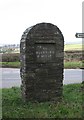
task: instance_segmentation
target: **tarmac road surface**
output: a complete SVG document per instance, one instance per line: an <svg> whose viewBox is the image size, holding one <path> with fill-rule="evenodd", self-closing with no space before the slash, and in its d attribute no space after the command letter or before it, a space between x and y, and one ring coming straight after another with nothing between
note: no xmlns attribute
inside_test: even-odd
<svg viewBox="0 0 84 120"><path fill-rule="evenodd" d="M0 88L8 88L16 86L19 87L21 85L20 70L21 69L11 68L0 68ZM78 83L82 83L84 70L80 69L64 69L64 77L63 84L69 84Z"/></svg>

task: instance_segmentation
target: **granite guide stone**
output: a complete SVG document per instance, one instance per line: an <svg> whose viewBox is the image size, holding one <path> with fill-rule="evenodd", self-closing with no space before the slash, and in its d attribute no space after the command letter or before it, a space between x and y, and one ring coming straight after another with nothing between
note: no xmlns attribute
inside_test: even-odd
<svg viewBox="0 0 84 120"><path fill-rule="evenodd" d="M64 58L64 38L61 32L58 27L50 23L39 23L25 30L21 38L20 45L20 61L21 65L20 72L22 83L21 87L22 93L22 97L24 101L40 101L38 102L45 101L57 101L59 97L60 99L62 95L63 83L63 72L64 66L63 62Z"/></svg>

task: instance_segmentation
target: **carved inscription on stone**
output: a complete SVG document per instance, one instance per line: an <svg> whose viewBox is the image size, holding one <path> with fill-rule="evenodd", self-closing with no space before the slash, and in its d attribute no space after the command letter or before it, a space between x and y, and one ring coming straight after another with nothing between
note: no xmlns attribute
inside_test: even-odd
<svg viewBox="0 0 84 120"><path fill-rule="evenodd" d="M36 61L41 63L42 62L52 62L54 60L55 54L55 45L53 44L47 44L43 43L45 44L41 43L43 44L35 44L36 46Z"/></svg>

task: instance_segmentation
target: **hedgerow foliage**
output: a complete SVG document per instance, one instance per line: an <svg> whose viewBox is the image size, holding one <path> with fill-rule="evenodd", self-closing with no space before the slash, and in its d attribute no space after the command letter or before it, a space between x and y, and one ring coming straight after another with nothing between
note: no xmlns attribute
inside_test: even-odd
<svg viewBox="0 0 84 120"><path fill-rule="evenodd" d="M2 54L2 61L5 62L13 62L20 61L20 54L18 53L4 53L6 54Z"/></svg>

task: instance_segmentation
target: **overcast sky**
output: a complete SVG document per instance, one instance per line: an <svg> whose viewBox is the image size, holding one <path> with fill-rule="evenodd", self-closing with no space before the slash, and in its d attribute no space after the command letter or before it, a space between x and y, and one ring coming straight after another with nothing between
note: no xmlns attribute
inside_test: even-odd
<svg viewBox="0 0 84 120"><path fill-rule="evenodd" d="M0 0L0 44L16 44L20 43L21 36L22 34L25 30L27 28L38 23L45 22L51 23L59 27L64 36L65 43L71 42L82 41L82 39L76 38L75 37L75 33L78 32L82 32L82 1L84 0Z"/></svg>

